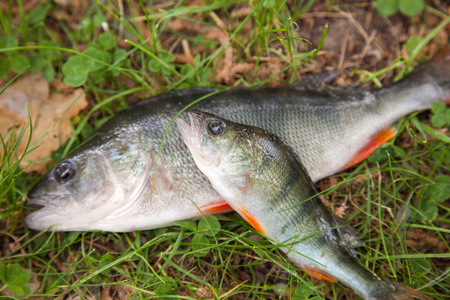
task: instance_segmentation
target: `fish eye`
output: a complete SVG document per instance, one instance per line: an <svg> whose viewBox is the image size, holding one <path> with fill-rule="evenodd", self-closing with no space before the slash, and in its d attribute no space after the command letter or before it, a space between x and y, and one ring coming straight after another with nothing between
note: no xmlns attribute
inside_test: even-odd
<svg viewBox="0 0 450 300"><path fill-rule="evenodd" d="M63 162L59 164L56 168L54 173L56 178L58 182L62 183L67 181L72 178L75 174L76 170L76 167L74 163L70 161L63 161Z"/></svg>
<svg viewBox="0 0 450 300"><path fill-rule="evenodd" d="M213 120L208 123L208 131L212 134L216 136L220 136L225 130L225 126L224 122L217 120Z"/></svg>

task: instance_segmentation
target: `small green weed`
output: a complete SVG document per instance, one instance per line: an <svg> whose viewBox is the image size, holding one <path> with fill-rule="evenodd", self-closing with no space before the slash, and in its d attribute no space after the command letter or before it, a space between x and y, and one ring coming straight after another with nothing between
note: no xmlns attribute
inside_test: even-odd
<svg viewBox="0 0 450 300"><path fill-rule="evenodd" d="M424 193L422 200L417 208L417 213L413 217L414 220L427 221L432 222L437 218L439 206L442 206L444 202L450 199L450 176L444 175L440 175L433 179L434 182L427 184Z"/></svg>
<svg viewBox="0 0 450 300"><path fill-rule="evenodd" d="M128 54L126 50L117 48L114 36L107 32L105 32L100 34L98 43L92 43L84 50L80 56L70 56L66 62L62 66L62 71L65 76L64 82L71 86L76 87L83 85L87 82L89 75L92 80L91 83L99 85L104 83L107 78L104 73L107 71L111 71L113 76L118 76L120 72L120 68L126 68L130 66L130 60L127 58Z"/></svg>
<svg viewBox="0 0 450 300"><path fill-rule="evenodd" d="M27 69L34 73L42 72L46 81L52 81L55 77L55 69L54 64L61 59L60 51L54 48L58 46L47 33L49 32L42 22L47 18L48 14L53 7L48 0L45 0L41 5L26 13L23 10L22 2L18 1L21 17L21 21L18 27L14 26L9 19L10 15L6 14L0 10L0 19L5 35L0 37L0 49L11 49L2 51L6 57L0 57L0 78L5 77L11 71L16 73L20 73ZM19 50L18 46L26 46L33 43L39 44L42 47L36 51L32 51L31 48L23 47ZM21 37L19 40L17 36Z"/></svg>
<svg viewBox="0 0 450 300"><path fill-rule="evenodd" d="M196 257L203 257L209 254L206 247L212 243L212 238L214 238L217 233L221 228L220 224L216 216L206 216L198 222L198 227L195 221L191 220L178 221L174 224L194 232L194 235L192 239L192 250Z"/></svg>

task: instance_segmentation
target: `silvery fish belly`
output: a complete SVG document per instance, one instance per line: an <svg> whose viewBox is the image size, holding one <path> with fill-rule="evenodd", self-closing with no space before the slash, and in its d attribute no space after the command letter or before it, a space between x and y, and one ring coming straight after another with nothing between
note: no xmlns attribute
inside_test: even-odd
<svg viewBox="0 0 450 300"><path fill-rule="evenodd" d="M361 244L355 230L348 226L329 212L318 197L314 185L300 161L291 149L277 137L260 128L237 124L210 114L197 111L189 111L190 125L178 118L177 123L184 140L200 170L208 177L211 183L221 196L257 230L265 235L275 243L281 245L282 249L293 262L312 276L334 282L339 281L351 288L365 299L411 299L415 297L422 299L431 299L414 289L386 279L379 279L373 274L358 263L352 249L353 247Z"/></svg>
<svg viewBox="0 0 450 300"><path fill-rule="evenodd" d="M27 226L40 231L50 227L54 230L88 230L127 231L149 229L169 225L178 220L201 217L201 213L206 214L229 211L229 207L211 186L195 164L175 127L169 129L155 170L155 161L164 132L172 119L182 108L217 89L194 89L164 94L146 101L135 107L122 112L105 124L89 142L50 171L28 196L33 206L41 208L29 214L25 220ZM390 86L370 92L334 89L312 90L311 80L295 85L271 89L265 88L237 88L208 97L192 107L216 114L234 121L263 128L283 138L299 156L314 181L335 173L364 159L379 145L396 134L391 128L393 123L410 112L430 108L433 103L450 99L450 54L448 52L422 65L402 80Z"/></svg>

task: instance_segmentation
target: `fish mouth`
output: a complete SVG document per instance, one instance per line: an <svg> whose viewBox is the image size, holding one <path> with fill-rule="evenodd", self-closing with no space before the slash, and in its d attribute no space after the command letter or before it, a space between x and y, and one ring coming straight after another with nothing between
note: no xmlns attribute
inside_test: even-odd
<svg viewBox="0 0 450 300"><path fill-rule="evenodd" d="M25 202L25 207L33 211L35 211L39 210L46 207L44 206L46 205L42 205L37 203L33 203L27 202L26 204Z"/></svg>
<svg viewBox="0 0 450 300"><path fill-rule="evenodd" d="M187 112L188 116L190 125L182 119L178 117L175 121L184 141L188 148L191 148L191 146L198 145L201 141L201 134L196 130L196 117L198 113L194 111L189 111Z"/></svg>
<svg viewBox="0 0 450 300"><path fill-rule="evenodd" d="M49 207L52 201L57 201L61 199L61 195L46 194L45 197L40 193L36 191L35 192L34 189L29 192L27 196L28 200L25 203L25 207L30 209L34 211L40 210L44 208Z"/></svg>
<svg viewBox="0 0 450 300"><path fill-rule="evenodd" d="M40 210L46 207L48 203L44 200L39 197L34 196L30 194L28 195L28 199L25 203L25 206L26 208L31 210L32 212Z"/></svg>
<svg viewBox="0 0 450 300"><path fill-rule="evenodd" d="M53 230L58 226L58 220L62 218L67 218L67 214L65 215L62 214L51 205L43 199L39 198L37 199L30 199L25 202L25 206L29 211L24 220L25 225L30 229L39 230L46 230L50 228L50 227L54 227Z"/></svg>
<svg viewBox="0 0 450 300"><path fill-rule="evenodd" d="M40 217L43 215L45 215L46 207L41 201L38 201L34 199L32 200L28 199L25 203L25 208L29 210L29 211L24 220L26 226L29 228L37 230L44 230L46 226L42 226L39 221Z"/></svg>
<svg viewBox="0 0 450 300"><path fill-rule="evenodd" d="M187 141L185 140L188 138L189 138L191 130L192 130L191 126L189 124L179 117L175 119L175 121L180 132L182 136L183 140Z"/></svg>
<svg viewBox="0 0 450 300"><path fill-rule="evenodd" d="M206 166L211 164L209 160L203 154L201 149L205 139L204 134L202 130L202 122L205 118L205 114L199 111L192 110L187 112L189 119L190 125L180 118L175 119L178 128L182 136L184 143L189 150L194 160L199 168L203 168L200 166Z"/></svg>

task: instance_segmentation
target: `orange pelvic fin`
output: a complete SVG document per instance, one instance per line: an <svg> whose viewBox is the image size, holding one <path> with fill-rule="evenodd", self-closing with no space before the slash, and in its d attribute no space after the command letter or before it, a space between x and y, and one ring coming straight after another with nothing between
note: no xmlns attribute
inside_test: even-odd
<svg viewBox="0 0 450 300"><path fill-rule="evenodd" d="M391 127L392 128L385 129L376 134L373 139L358 152L345 166L340 169L343 170L355 165L370 156L378 147L386 142L395 136L397 132L395 128Z"/></svg>
<svg viewBox="0 0 450 300"><path fill-rule="evenodd" d="M248 211L241 207L239 207L239 212L242 217L256 230L261 233L264 234L264 232L261 226L256 220Z"/></svg>
<svg viewBox="0 0 450 300"><path fill-rule="evenodd" d="M233 211L233 210L226 201L222 200L219 202L217 202L203 206L199 208L203 214L210 214L221 213L225 213Z"/></svg>
<svg viewBox="0 0 450 300"><path fill-rule="evenodd" d="M328 275L324 274L312 269L308 269L302 268L306 273L312 277L319 279L321 279L334 283L339 281L333 278Z"/></svg>

